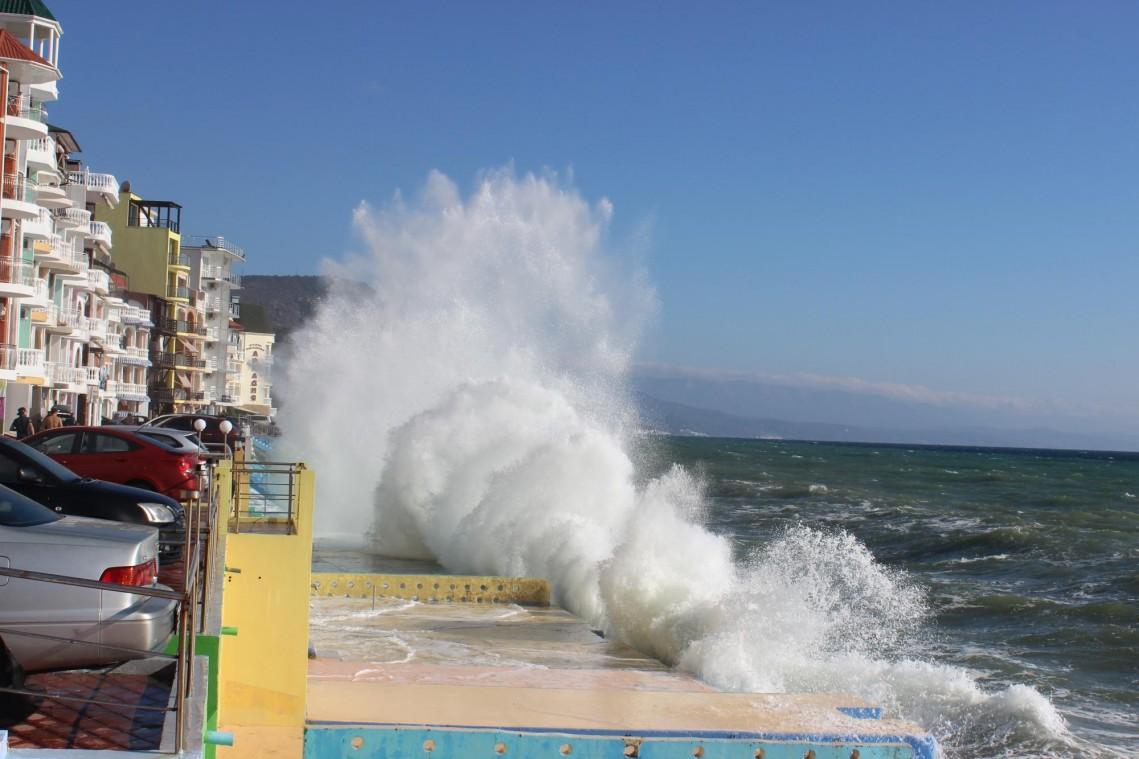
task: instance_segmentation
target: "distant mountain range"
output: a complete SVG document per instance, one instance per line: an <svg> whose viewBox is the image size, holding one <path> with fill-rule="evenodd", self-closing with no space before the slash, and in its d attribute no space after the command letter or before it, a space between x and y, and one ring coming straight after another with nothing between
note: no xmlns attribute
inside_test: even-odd
<svg viewBox="0 0 1139 759"><path fill-rule="evenodd" d="M827 441L1117 450L1139 451L1139 435L1095 433L1081 427L1078 419L1035 417L1008 409L973 408L957 404L888 397L836 387L798 386L786 383L639 366L632 374L632 383L646 428L669 434L751 438L776 438ZM244 275L242 303L258 306L282 343L282 359L291 352L287 337L311 318L328 291L328 280L318 276L283 276ZM361 295L369 288L359 284Z"/></svg>

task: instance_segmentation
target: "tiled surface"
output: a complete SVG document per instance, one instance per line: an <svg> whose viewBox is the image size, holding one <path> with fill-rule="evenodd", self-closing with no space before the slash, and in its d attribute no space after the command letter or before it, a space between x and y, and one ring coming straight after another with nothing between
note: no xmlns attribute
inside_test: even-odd
<svg viewBox="0 0 1139 759"><path fill-rule="evenodd" d="M44 673L27 676L25 687L29 690L106 701L114 705L95 704L70 700L7 697L0 705L0 725L8 729L10 746L16 748L152 750L159 748L165 712L145 710L139 706L167 706L174 669L171 663L152 675L112 670L74 671L62 673Z"/></svg>

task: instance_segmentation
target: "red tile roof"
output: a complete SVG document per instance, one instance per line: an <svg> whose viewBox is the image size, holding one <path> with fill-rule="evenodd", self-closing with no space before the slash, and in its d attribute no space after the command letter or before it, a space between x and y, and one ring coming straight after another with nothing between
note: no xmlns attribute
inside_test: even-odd
<svg viewBox="0 0 1139 759"><path fill-rule="evenodd" d="M27 61L50 67L51 63L26 46L17 38L5 29L0 29L0 59Z"/></svg>

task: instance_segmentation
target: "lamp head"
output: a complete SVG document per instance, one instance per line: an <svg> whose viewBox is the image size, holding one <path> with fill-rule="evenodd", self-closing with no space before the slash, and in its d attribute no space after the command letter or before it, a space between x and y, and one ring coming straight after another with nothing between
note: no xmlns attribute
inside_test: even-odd
<svg viewBox="0 0 1139 759"><path fill-rule="evenodd" d="M195 430L200 433L205 429L207 425L205 419L194 419L193 426Z"/></svg>
<svg viewBox="0 0 1139 759"><path fill-rule="evenodd" d="M219 428L223 435L227 435L233 428L232 423L228 420L224 420L219 423Z"/></svg>

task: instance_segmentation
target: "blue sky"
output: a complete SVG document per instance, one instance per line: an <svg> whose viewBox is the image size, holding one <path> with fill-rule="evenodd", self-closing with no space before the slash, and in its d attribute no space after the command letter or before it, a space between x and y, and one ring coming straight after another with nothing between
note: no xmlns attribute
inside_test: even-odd
<svg viewBox="0 0 1139 759"><path fill-rule="evenodd" d="M1045 399L1083 410L1108 409L1116 427L1139 421L1139 7L1133 3L579 3L269 2L152 4L48 0L64 27L61 96L51 120L74 130L93 170L109 170L147 196L180 201L187 231L225 235L247 248L252 273L315 273L319 260L352 249L351 210L362 199L381 206L397 188L413 192L435 168L468 186L480 170L512 162L519 171L568 168L587 199L611 198L618 240L649 224L645 262L663 307L639 358L649 362L735 371L848 378L956 393Z"/></svg>

